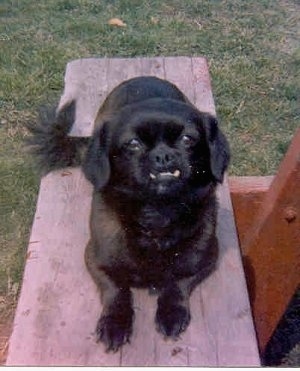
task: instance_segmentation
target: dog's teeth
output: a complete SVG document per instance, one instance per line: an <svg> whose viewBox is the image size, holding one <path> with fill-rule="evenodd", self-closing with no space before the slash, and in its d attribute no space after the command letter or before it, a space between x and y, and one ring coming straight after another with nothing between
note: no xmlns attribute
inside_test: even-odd
<svg viewBox="0 0 300 371"><path fill-rule="evenodd" d="M161 172L156 175L155 175L152 173L149 174L149 175L151 179L155 179L158 177L156 176L163 177L174 177L178 178L179 177L181 173L179 169L175 170L172 174L172 172Z"/></svg>

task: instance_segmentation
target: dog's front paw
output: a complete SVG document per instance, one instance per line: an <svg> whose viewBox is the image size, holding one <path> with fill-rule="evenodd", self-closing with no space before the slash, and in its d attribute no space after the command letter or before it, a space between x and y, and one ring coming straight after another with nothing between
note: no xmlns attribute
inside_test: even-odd
<svg viewBox="0 0 300 371"><path fill-rule="evenodd" d="M106 351L117 352L120 347L126 343L130 341L130 337L132 332L133 312L126 316L123 312L121 315L114 314L110 315L102 315L99 320L97 325L96 332L97 342L102 342L106 347Z"/></svg>
<svg viewBox="0 0 300 371"><path fill-rule="evenodd" d="M162 303L158 307L156 314L156 323L158 331L164 335L173 339L176 340L181 333L186 330L189 324L190 320L190 313L189 308L177 303L172 304L168 305L163 305Z"/></svg>

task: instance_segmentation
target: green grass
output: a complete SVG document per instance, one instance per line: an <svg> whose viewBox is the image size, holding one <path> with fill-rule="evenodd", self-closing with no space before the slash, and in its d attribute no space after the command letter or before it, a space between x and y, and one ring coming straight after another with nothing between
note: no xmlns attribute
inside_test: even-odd
<svg viewBox="0 0 300 371"><path fill-rule="evenodd" d="M300 70L299 25L300 4L296 1L212 0L172 0L163 2L159 0L46 0L1 0L0 5L0 214L0 297L7 295L12 282L20 282L26 249L38 188L38 180L21 144L26 133L23 127L25 122L35 119L37 108L42 104L58 98L62 92L64 71L67 62L81 57L98 56L118 57L184 55L204 55L208 58L217 112L231 145L233 155L230 173L237 175L265 175L275 173L282 158L299 123ZM109 26L107 22L112 17L120 17L128 26L120 28Z"/></svg>

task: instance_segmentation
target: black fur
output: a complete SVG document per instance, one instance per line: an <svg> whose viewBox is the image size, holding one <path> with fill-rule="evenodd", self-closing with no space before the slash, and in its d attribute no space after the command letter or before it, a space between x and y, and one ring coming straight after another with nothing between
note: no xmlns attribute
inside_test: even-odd
<svg viewBox="0 0 300 371"><path fill-rule="evenodd" d="M215 233L217 206L215 194L216 185L221 182L229 161L229 146L214 116L198 111L172 83L152 77L141 77L126 81L113 90L100 109L97 117L95 130L90 140L82 162L82 169L87 178L94 186L90 223L91 237L85 253L87 268L100 290L103 310L96 329L97 339L105 344L107 350L116 351L131 338L134 315L131 287L143 287L155 290L158 295L157 310L155 320L157 328L163 335L176 339L187 327L190 321L189 297L194 287L210 274L215 267L218 254L218 245ZM67 165L75 165L81 162L82 143L68 137L74 104L73 103L49 121L53 123L35 131L38 139L37 154L49 155L49 169Z"/></svg>
<svg viewBox="0 0 300 371"><path fill-rule="evenodd" d="M27 140L27 144L35 158L37 164L42 173L47 173L50 171L64 167L71 166L79 166L82 162L83 153L89 142L89 138L79 138L68 136L75 118L76 105L75 101L71 101L57 112L54 108L44 108L40 110L38 123L27 124L27 128L32 134Z"/></svg>

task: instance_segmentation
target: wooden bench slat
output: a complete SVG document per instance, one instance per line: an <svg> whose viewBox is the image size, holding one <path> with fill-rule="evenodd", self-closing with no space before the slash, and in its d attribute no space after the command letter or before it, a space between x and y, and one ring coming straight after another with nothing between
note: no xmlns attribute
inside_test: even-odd
<svg viewBox="0 0 300 371"><path fill-rule="evenodd" d="M159 57L149 58L145 57L141 58L142 69L142 73L145 75L154 76L164 79L165 77L164 59L163 57Z"/></svg>
<svg viewBox="0 0 300 371"><path fill-rule="evenodd" d="M194 103L198 108L199 110L213 114L216 114L213 96L211 87L210 76L208 72L208 67L206 59L199 57L193 57L192 60L192 68L194 79L194 93L195 99Z"/></svg>
<svg viewBox="0 0 300 371"><path fill-rule="evenodd" d="M255 336L254 327L251 325L252 321L251 311L247 295L240 294L248 292L245 279L234 221L229 189L227 179L221 188L219 186L218 193L219 201L218 226L217 233L220 244L220 252L219 267L216 272L203 283L201 290L204 309L205 319L211 334L215 341L217 351L217 359L218 365L232 366L232 355L234 354L235 366L249 365L253 359L253 354L257 353L257 345L254 340Z"/></svg>
<svg viewBox="0 0 300 371"><path fill-rule="evenodd" d="M195 102L194 89L194 84L192 70L192 63L190 57L166 57L164 65L165 67L165 78L176 85L179 89L183 91L190 101L193 103Z"/></svg>
<svg viewBox="0 0 300 371"><path fill-rule="evenodd" d="M218 227L221 255L218 269L193 292L191 299L192 322L178 342L166 341L155 329L154 319L157 298L149 295L146 290L134 290L135 321L131 344L127 344L116 354L105 354L102 344L96 344L93 333L101 308L97 291L84 265L83 254L89 235L88 223L92 190L79 169L66 169L50 173L42 179L38 203L29 245L23 283L8 354L7 365L22 365L149 366L235 366L239 365L250 366L259 365L259 358L235 227L227 180L218 192L220 202ZM65 81L66 85L62 102L80 95L73 135L91 135L91 122L98 109L96 102L104 98L105 92L123 80L136 75L151 74L168 78L181 88L203 111L215 112L206 61L202 58L169 58L108 59L87 59L68 63ZM80 89L83 80L87 85ZM80 128L81 121L86 125Z"/></svg>
<svg viewBox="0 0 300 371"><path fill-rule="evenodd" d="M130 58L113 58L109 60L107 72L107 76L109 89L109 92L121 82L128 79L138 76L142 74L142 66L140 58L128 59Z"/></svg>
<svg viewBox="0 0 300 371"><path fill-rule="evenodd" d="M87 58L73 61L67 65L65 76L65 88L60 101L59 108L73 99L76 99L76 118L70 134L74 136L90 136L93 130L95 120L99 107L103 102L110 88L107 78L107 72L109 60L106 58L101 59L91 58ZM84 71L84 77L83 79L82 71Z"/></svg>

